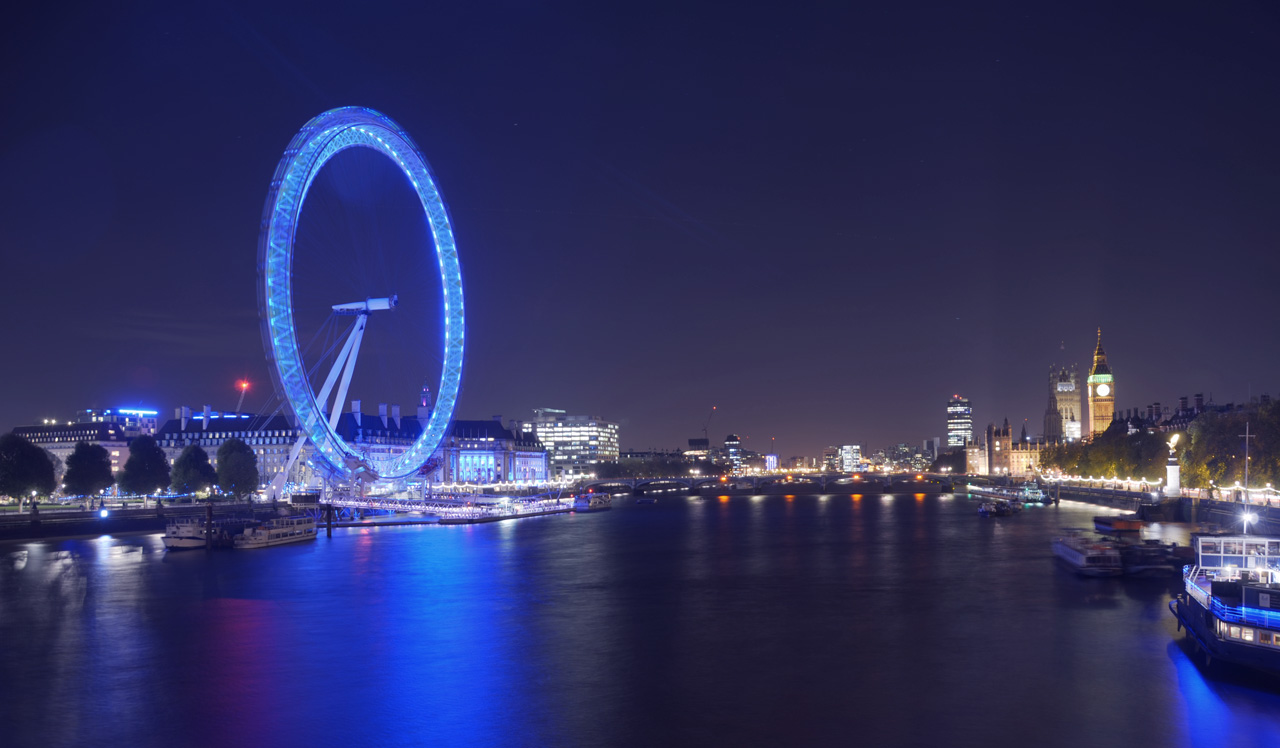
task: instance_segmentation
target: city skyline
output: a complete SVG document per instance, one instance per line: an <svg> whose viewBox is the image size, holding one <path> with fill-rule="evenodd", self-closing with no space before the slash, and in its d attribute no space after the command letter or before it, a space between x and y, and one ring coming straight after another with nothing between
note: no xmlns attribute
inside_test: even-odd
<svg viewBox="0 0 1280 748"><path fill-rule="evenodd" d="M63 16L54 9L24 7L8 30L8 99L17 111L0 157L0 240L6 271L0 307L16 325L0 420L8 428L87 407L210 405L226 411L242 377L254 382L243 407L258 410L271 389L256 314L254 248L269 174L291 134L318 110L351 103L381 107L418 136L451 201L469 304L467 353L458 418L527 417L532 408L555 407L618 421L623 448L678 446L701 434L709 406L717 406L711 434L740 434L758 452L775 437L780 455L818 455L826 445L915 443L945 433L937 404L957 391L973 401L975 423L1041 421L1047 366L1086 365L1098 325L1123 382L1117 411L1200 392L1226 403L1275 390L1277 320L1267 307L1278 227L1267 206L1276 201L1278 103L1258 95L1280 71L1264 35L1271 10L1232 9L1210 16L1158 5L1081 12L1013 6L990 18L939 7L922 27L909 10L795 10L781 31L773 13L743 8L729 28L715 9L675 7L561 19L525 8L496 23L483 9L451 9L450 26L390 28L362 19L318 35L283 10L167 8ZM608 299L605 313L563 314L588 296Z"/></svg>

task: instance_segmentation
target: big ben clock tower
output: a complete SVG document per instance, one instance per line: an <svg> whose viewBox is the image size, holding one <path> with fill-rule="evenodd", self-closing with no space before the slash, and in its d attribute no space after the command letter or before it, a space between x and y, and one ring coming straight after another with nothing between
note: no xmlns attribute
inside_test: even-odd
<svg viewBox="0 0 1280 748"><path fill-rule="evenodd" d="M1091 435L1095 436L1105 431L1112 423L1114 412L1114 382L1101 341L1101 331L1099 327L1097 347L1094 354L1093 366L1087 379L1089 416L1090 416L1089 430Z"/></svg>

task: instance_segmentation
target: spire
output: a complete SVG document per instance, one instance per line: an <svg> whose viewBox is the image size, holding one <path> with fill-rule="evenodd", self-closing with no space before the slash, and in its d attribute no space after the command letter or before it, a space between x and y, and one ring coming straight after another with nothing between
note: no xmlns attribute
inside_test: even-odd
<svg viewBox="0 0 1280 748"><path fill-rule="evenodd" d="M419 400L419 404L417 410L417 416L420 423L424 428L432 413L433 407L432 399L429 381L425 381L421 390Z"/></svg>
<svg viewBox="0 0 1280 748"><path fill-rule="evenodd" d="M1110 374L1106 354L1103 348L1101 338L1101 329L1099 326L1098 331L1098 340L1096 349L1094 355L1094 361L1091 373L1091 376L1102 374Z"/></svg>

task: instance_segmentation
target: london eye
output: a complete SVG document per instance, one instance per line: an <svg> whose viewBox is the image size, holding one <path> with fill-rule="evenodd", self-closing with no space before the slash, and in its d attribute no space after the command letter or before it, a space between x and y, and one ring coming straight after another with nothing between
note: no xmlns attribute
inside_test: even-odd
<svg viewBox="0 0 1280 748"><path fill-rule="evenodd" d="M427 161L404 129L384 114L365 107L343 107L324 112L307 123L291 140L275 171L265 205L259 238L259 307L264 345L278 394L293 412L300 435L286 464L293 465L306 441L313 445L314 457L332 481L402 479L418 474L438 448L449 427L460 385L464 343L464 303L459 261L448 211ZM391 277L409 287L396 293L384 288L353 288L356 298L327 298L330 320L345 326L333 341L330 370L318 389L312 382L317 365L308 366L300 340L297 309L298 285L295 269L295 251L304 204L322 167L349 149L364 149L385 158L408 182L426 220L430 246L411 246L412 252L434 256L439 270L443 349L439 360L440 376L433 407L416 440L401 451L370 451L343 438L337 427L367 331L392 315L405 314L400 299L425 285L421 280L392 271ZM287 466L272 484L273 495L278 495L288 472ZM429 340L397 341L405 347L423 347ZM427 316L421 306L409 312L417 317Z"/></svg>

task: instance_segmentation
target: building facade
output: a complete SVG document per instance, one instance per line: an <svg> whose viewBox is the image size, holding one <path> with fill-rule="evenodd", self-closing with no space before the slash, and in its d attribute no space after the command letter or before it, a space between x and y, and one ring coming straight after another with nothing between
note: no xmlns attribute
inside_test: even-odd
<svg viewBox="0 0 1280 748"><path fill-rule="evenodd" d="M544 482L548 480L548 456L539 442L503 427L500 420L484 421L453 421L443 442L427 465L427 472L416 479L440 483ZM193 413L190 408L181 408L155 435L171 464L189 444L203 448L216 469L217 449L228 439L241 439L257 454L261 487L265 487L287 467L288 455L301 434L282 414L267 418L244 413L216 413L206 407L202 413ZM398 406L379 405L377 416L361 412L361 401L352 401L352 411L340 415L334 431L347 443L370 457L389 458L404 453L422 433L420 417L429 417L429 410L414 416L402 416ZM309 443L304 445L286 480L297 486L317 486L324 479L323 467L312 462L313 450Z"/></svg>
<svg viewBox="0 0 1280 748"><path fill-rule="evenodd" d="M1018 477L1031 477L1039 470L1041 452L1045 444L1014 437L1009 423L1006 418L1000 428L990 424L987 429L987 450L986 450L988 474Z"/></svg>
<svg viewBox="0 0 1280 748"><path fill-rule="evenodd" d="M432 474L433 480L444 483L478 483L515 482L542 483L548 481L548 453L537 440L503 426L500 420L483 421L454 421L451 425L449 435L436 455L438 466Z"/></svg>
<svg viewBox="0 0 1280 748"><path fill-rule="evenodd" d="M735 434L729 434L724 441L724 453L729 463L731 464L733 473L738 474L742 474L744 467L744 453L741 438Z"/></svg>
<svg viewBox="0 0 1280 748"><path fill-rule="evenodd" d="M860 472L862 461L862 451L860 445L844 445L840 448L839 459L839 471L847 473Z"/></svg>
<svg viewBox="0 0 1280 748"><path fill-rule="evenodd" d="M129 457L128 446L130 440L123 425L110 422L98 422L59 424L48 422L40 425L15 427L11 432L48 451L65 465L68 458L80 442L103 447L108 453L113 474L118 474Z"/></svg>
<svg viewBox="0 0 1280 748"><path fill-rule="evenodd" d="M120 425L124 430L126 437L131 439L138 436L145 435L155 436L158 426L158 412L150 409L123 408L113 409L85 409L77 412L77 423L111 423Z"/></svg>
<svg viewBox="0 0 1280 748"><path fill-rule="evenodd" d="M988 475L989 473L987 449L985 445L977 442L971 442L965 447L966 461L966 473L972 475Z"/></svg>
<svg viewBox="0 0 1280 748"><path fill-rule="evenodd" d="M595 465L605 462L617 462L619 455L619 425L594 416L567 414L565 410L549 409L535 409L533 419L519 423L517 429L525 439L538 441L548 453L550 476L555 478L593 474Z"/></svg>
<svg viewBox="0 0 1280 748"><path fill-rule="evenodd" d="M1097 347L1094 354L1093 365L1087 380L1087 391L1089 410L1089 437L1095 436L1107 430L1114 417L1115 384L1101 340L1101 331L1099 327Z"/></svg>
<svg viewBox="0 0 1280 748"><path fill-rule="evenodd" d="M118 474L128 459L128 444L135 438L142 435L154 435L156 431L157 412L152 409L84 409L76 412L76 421L61 423L53 419L45 419L40 425L15 427L12 432L47 450L64 465L79 441L107 449L113 474Z"/></svg>
<svg viewBox="0 0 1280 748"><path fill-rule="evenodd" d="M973 440L973 429L972 410L969 400L956 394L948 402L946 411L947 417L947 447L962 447Z"/></svg>
<svg viewBox="0 0 1280 748"><path fill-rule="evenodd" d="M264 417L246 413L225 413L212 411L207 405L203 411L195 413L189 408L178 408L174 417L159 428L155 435L158 444L164 451L171 467L187 446L198 446L208 454L210 463L216 470L218 449L229 439L238 439L246 443L256 454L261 487L269 484L286 466L290 451L300 434L283 415ZM287 480L304 484L308 483L311 476L308 466L311 449L307 444Z"/></svg>

